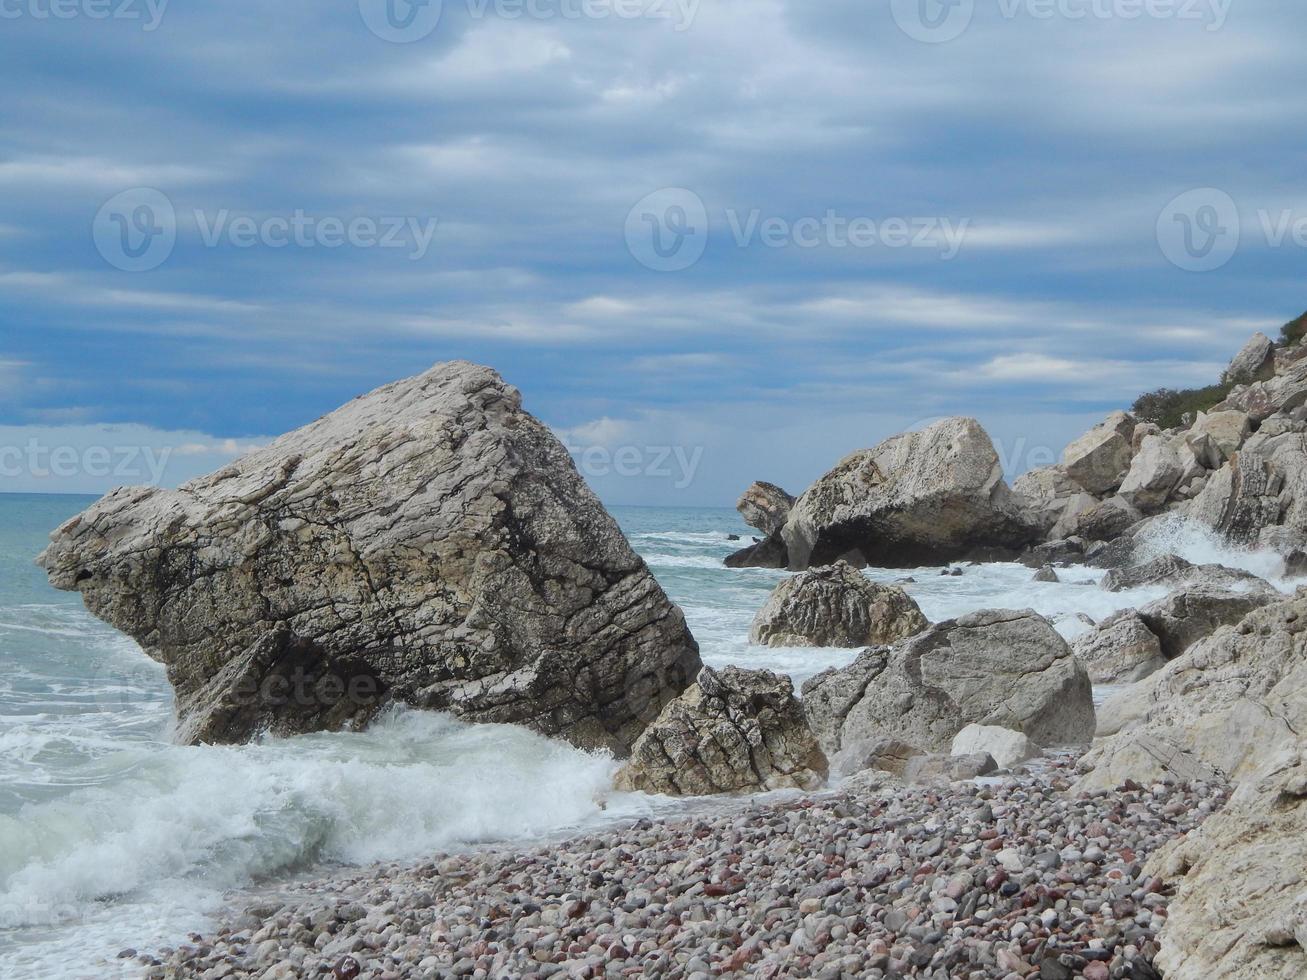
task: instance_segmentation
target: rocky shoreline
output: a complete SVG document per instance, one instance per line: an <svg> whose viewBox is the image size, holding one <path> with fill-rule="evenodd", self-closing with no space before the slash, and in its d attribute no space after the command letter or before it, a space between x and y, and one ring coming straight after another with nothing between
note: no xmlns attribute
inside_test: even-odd
<svg viewBox="0 0 1307 980"><path fill-rule="evenodd" d="M1224 805L1224 789L1212 784L1135 786L1087 795L1071 788L1076 757L1060 753L1034 767L992 779L910 788L883 774L864 774L824 794L732 800L708 812L632 824L535 847L497 847L436 857L419 866L383 865L301 883L276 902L261 902L186 945L141 958L149 978L348 978L465 977L475 978L792 976L889 978L1153 978L1158 932L1166 921L1170 890L1146 864L1161 847L1188 834Z"/></svg>

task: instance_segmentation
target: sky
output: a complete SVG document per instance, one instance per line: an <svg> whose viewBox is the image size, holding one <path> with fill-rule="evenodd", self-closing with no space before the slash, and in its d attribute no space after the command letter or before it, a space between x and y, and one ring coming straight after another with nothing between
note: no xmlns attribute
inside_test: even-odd
<svg viewBox="0 0 1307 980"><path fill-rule="evenodd" d="M526 407L560 433L601 498L612 504L727 505L755 478L799 492L845 454L944 415L974 415L988 428L1010 475L1054 461L1066 442L1146 389L1210 384L1254 330L1271 332L1307 308L1303 5L1274 0L513 0L222 0L0 0L0 490L101 491L122 483L178 484L382 384L458 357L492 365L522 390Z"/></svg>

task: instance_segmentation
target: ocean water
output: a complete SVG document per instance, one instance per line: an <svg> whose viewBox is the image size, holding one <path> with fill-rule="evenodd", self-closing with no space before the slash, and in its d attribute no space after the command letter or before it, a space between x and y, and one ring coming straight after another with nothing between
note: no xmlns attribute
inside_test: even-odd
<svg viewBox="0 0 1307 980"><path fill-rule="evenodd" d="M131 976L139 967L114 955L126 946L146 950L183 941L242 891L326 866L406 859L487 842L533 840L616 819L673 811L685 803L609 790L616 762L506 726L468 725L438 714L396 710L363 734L318 734L233 747L183 747L170 744L171 694L162 670L127 639L85 613L78 596L52 590L32 561L52 528L90 503L89 497L0 494L0 959L5 976L65 978ZM613 512L666 591L683 607L707 664L763 667L790 675L797 685L825 668L851 663L857 651L761 649L747 643L750 622L784 572L725 569L721 560L753 535L732 509L615 508ZM1013 563L966 567L963 577L942 577L940 568L867 573L881 581L915 578L905 586L933 622L983 608L1035 608L1070 638L1110 612L1159 597L1163 589L1110 594L1095 587L1101 573L1084 567L1064 571L1062 584L1033 584L1031 570ZM1273 556L1232 552L1194 528L1177 526L1151 543L1156 552L1175 551L1194 561L1219 561L1271 576L1279 569Z"/></svg>

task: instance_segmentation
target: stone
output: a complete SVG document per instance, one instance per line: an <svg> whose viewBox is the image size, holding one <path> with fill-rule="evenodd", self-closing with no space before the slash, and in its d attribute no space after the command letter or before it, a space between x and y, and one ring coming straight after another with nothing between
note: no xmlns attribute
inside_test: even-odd
<svg viewBox="0 0 1307 980"><path fill-rule="evenodd" d="M891 643L923 631L930 625L914 600L901 588L874 582L842 560L831 566L811 569L791 577L777 586L753 621L750 636L751 643L775 647L838 647L849 648Z"/></svg>
<svg viewBox="0 0 1307 980"><path fill-rule="evenodd" d="M1232 360L1222 376L1222 382L1228 384L1246 384L1267 380L1275 374L1275 345L1265 334L1258 332L1252 337Z"/></svg>
<svg viewBox="0 0 1307 980"><path fill-rule="evenodd" d="M955 756L967 756L979 754L988 754L1000 769L1010 769L1043 753L1023 733L996 726L972 725L966 726L954 739L951 748L951 754Z"/></svg>
<svg viewBox="0 0 1307 980"><path fill-rule="evenodd" d="M1031 568L1040 569L1046 566L1078 562L1084 559L1083 544L1081 539L1056 539L1034 546L1019 557L1019 562Z"/></svg>
<svg viewBox="0 0 1307 980"><path fill-rule="evenodd" d="M789 562L787 549L783 539L778 532L774 532L762 541L752 544L729 555L724 561L725 566L731 568L764 568L783 569L788 567Z"/></svg>
<svg viewBox="0 0 1307 980"><path fill-rule="evenodd" d="M1052 565L1044 565L1035 574L1033 581L1041 583L1059 583L1060 579L1055 569Z"/></svg>
<svg viewBox="0 0 1307 980"><path fill-rule="evenodd" d="M1139 681L1167 665L1167 658L1163 655L1160 641L1134 610L1124 610L1109 617L1090 631L1081 635L1072 641L1073 653L1084 665L1092 682L1096 684L1124 684Z"/></svg>
<svg viewBox="0 0 1307 980"><path fill-rule="evenodd" d="M1211 980L1215 978L1255 978L1259 980L1298 980L1307 975L1307 868L1303 860L1303 841L1307 839L1307 764L1302 743L1297 739L1268 754L1265 762L1235 792L1227 806L1192 833L1163 847L1149 862L1145 873L1178 885L1160 941L1156 963L1168 980Z"/></svg>
<svg viewBox="0 0 1307 980"><path fill-rule="evenodd" d="M520 393L488 368L452 361L377 390L211 474L172 490L139 487L115 490L56 530L40 560L55 588L79 591L90 612L132 636L150 656L164 664L175 691L179 741L231 743L265 730L283 734L361 726L389 702L447 711L473 721L522 724L581 746L625 753L641 731L697 675L701 659L680 611L667 597L578 473L561 441L522 408Z"/></svg>
<svg viewBox="0 0 1307 980"><path fill-rule="evenodd" d="M1215 407L1216 411L1236 410L1247 414L1255 424L1279 413L1289 413L1307 403L1307 360L1300 360L1286 365L1283 371L1272 378L1233 389L1224 402Z"/></svg>
<svg viewBox="0 0 1307 980"><path fill-rule="evenodd" d="M1095 746L1094 750L1082 758L1080 765L1085 774L1075 784L1076 792L1114 791L1130 780L1144 786L1158 783L1187 784L1199 781L1210 782L1225 782L1223 774L1171 739L1140 731L1129 731L1114 736Z"/></svg>
<svg viewBox="0 0 1307 980"><path fill-rule="evenodd" d="M1050 531L1061 516L1071 498L1082 491L1081 487L1071 479L1060 466L1048 466L1031 470L1016 479L1012 485L1013 495L1045 532Z"/></svg>
<svg viewBox="0 0 1307 980"><path fill-rule="evenodd" d="M1259 431L1226 465L1211 476L1201 493L1190 503L1190 518L1214 529L1227 541L1241 546L1268 548L1285 553L1307 545L1307 432L1287 431L1277 435Z"/></svg>
<svg viewBox="0 0 1307 980"><path fill-rule="evenodd" d="M1290 742L1307 729L1307 590L1249 612L1237 625L1223 627L1153 675L1110 698L1102 709L1105 735L1081 761L1082 770L1089 771L1122 753L1113 743L1133 735L1145 735L1171 746L1154 756L1182 751L1231 781L1239 781L1256 769L1274 747ZM1118 777L1124 770L1124 758L1115 762Z"/></svg>
<svg viewBox="0 0 1307 980"><path fill-rule="evenodd" d="M903 776L908 764L914 757L924 755L923 751L896 739L881 738L877 739L855 740L846 744L830 758L830 768L833 775L846 776L867 770L887 772L895 776Z"/></svg>
<svg viewBox="0 0 1307 980"><path fill-rule="evenodd" d="M962 755L933 754L916 756L908 761L903 778L909 785L922 785L940 781L953 782L974 779L994 772L999 768L993 758L985 752Z"/></svg>
<svg viewBox="0 0 1307 980"><path fill-rule="evenodd" d="M1114 496L1102 501L1087 494L1081 494L1071 501L1050 534L1055 538L1075 537L1089 542L1110 541L1121 536L1146 516L1126 499L1120 496Z"/></svg>
<svg viewBox="0 0 1307 980"><path fill-rule="evenodd" d="M1005 484L999 458L987 434L974 419L950 417L919 431L895 436L872 449L851 454L809 488L795 504L782 532L793 571L826 564L856 550L867 564L883 567L910 567L945 564L981 547L1024 548L1042 536Z"/></svg>
<svg viewBox="0 0 1307 980"><path fill-rule="evenodd" d="M1072 443L1064 450L1061 465L1068 477L1090 494L1101 496L1118 489L1131 463L1133 431L1137 422L1125 412L1115 412L1093 429Z"/></svg>
<svg viewBox="0 0 1307 980"><path fill-rule="evenodd" d="M1021 732L1043 747L1088 743L1096 726L1089 677L1050 622L1032 611L988 610L944 622L893 646L869 648L849 667L826 670L803 686L803 704L814 731L828 752L837 753L845 744L882 738L898 740L929 753L949 753L954 737L969 724L995 725Z"/></svg>
<svg viewBox="0 0 1307 980"><path fill-rule="evenodd" d="M1222 626L1237 624L1251 611L1273 602L1278 593L1261 591L1239 592L1207 586L1181 588L1139 610L1139 618L1159 640L1163 654L1169 660L1179 657L1193 644L1209 636Z"/></svg>
<svg viewBox="0 0 1307 980"><path fill-rule="evenodd" d="M1133 506L1145 513L1154 513L1162 508L1181 482L1185 469L1171 441L1162 435L1152 435L1144 438L1119 491L1120 497Z"/></svg>
<svg viewBox="0 0 1307 980"><path fill-rule="evenodd" d="M808 724L789 678L766 671L726 667L719 671L704 667L696 683L668 705L636 742L626 765L619 772L614 783L618 789L678 796L692 796L767 791L785 788L815 789L825 782L829 764Z"/></svg>
<svg viewBox="0 0 1307 980"><path fill-rule="evenodd" d="M1264 580L1249 572L1216 564L1196 565L1176 555L1168 554L1139 565L1109 570L1100 582L1100 587L1109 592L1118 592L1154 586L1165 586L1172 589L1184 587L1205 587L1275 594L1272 586Z"/></svg>
<svg viewBox="0 0 1307 980"><path fill-rule="evenodd" d="M768 482L758 481L747 488L737 502L736 507L746 523L767 535L777 532L784 526L795 499L779 486Z"/></svg>
<svg viewBox="0 0 1307 980"><path fill-rule="evenodd" d="M1206 436L1216 448L1221 463L1227 461L1241 448L1252 433L1252 423L1247 414L1237 411L1213 411L1208 413L1199 413L1189 433L1196 436Z"/></svg>

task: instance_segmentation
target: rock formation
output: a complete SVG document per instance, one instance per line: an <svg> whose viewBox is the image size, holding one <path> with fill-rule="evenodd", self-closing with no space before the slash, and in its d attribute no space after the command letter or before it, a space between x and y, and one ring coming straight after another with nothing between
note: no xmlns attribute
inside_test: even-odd
<svg viewBox="0 0 1307 980"><path fill-rule="evenodd" d="M1225 384L1248 384L1266 380L1273 376L1275 371L1275 345L1265 334L1258 332L1247 343L1233 359L1221 378Z"/></svg>
<svg viewBox="0 0 1307 980"><path fill-rule="evenodd" d="M1142 564L1108 571L1099 585L1108 592L1120 592L1149 586L1165 586L1172 589L1187 587L1221 588L1273 594L1274 590L1266 581L1249 572L1216 564L1196 565L1176 555L1165 555Z"/></svg>
<svg viewBox="0 0 1307 980"><path fill-rule="evenodd" d="M695 684L670 703L636 742L629 760L616 778L617 789L683 796L765 791L786 788L815 789L826 780L828 763L808 725L789 679L764 671L728 667L720 671L704 668Z"/></svg>
<svg viewBox="0 0 1307 980"><path fill-rule="evenodd" d="M1266 421L1222 469L1213 474L1191 505L1189 513L1192 518L1215 529L1231 542L1242 545L1272 548L1286 553L1307 544L1307 424L1284 419Z"/></svg>
<svg viewBox="0 0 1307 980"><path fill-rule="evenodd" d="M847 744L893 738L929 753L949 753L954 738L967 724L995 725L1021 732L1043 747L1089 742L1095 723L1089 677L1064 640L1044 618L1031 611L984 611L946 622L891 647L875 647L864 652L852 666L825 671L803 685L804 706L813 729L829 754L840 751Z"/></svg>
<svg viewBox="0 0 1307 980"><path fill-rule="evenodd" d="M1168 661L1163 653L1160 641L1135 610L1123 610L1100 623L1092 630L1076 638L1072 644L1073 652L1084 665L1092 682L1100 684L1121 684L1139 681L1165 666Z"/></svg>
<svg viewBox="0 0 1307 980"><path fill-rule="evenodd" d="M113 492L56 530L40 560L55 587L79 591L91 612L135 638L150 656L166 665L175 692L182 741L234 743L265 729L285 734L363 724L386 702L451 711L469 720L520 723L578 744L625 752L647 724L697 675L701 662L684 620L580 477L560 441L522 408L519 393L488 368L452 361L409 379L387 385L205 477L173 490L130 488Z"/></svg>
<svg viewBox="0 0 1307 980"><path fill-rule="evenodd" d="M900 587L873 582L860 572L842 561L833 565L809 570L789 578L778 585L754 619L750 635L751 642L774 647L856 647L892 643L920 632L930 625L916 604Z"/></svg>
<svg viewBox="0 0 1307 980"><path fill-rule="evenodd" d="M1010 492L991 440L974 419L949 418L922 430L892 437L874 448L849 455L798 499L782 532L792 569L800 570L852 557L855 562L888 567L940 564L963 557L975 548L992 547L1019 549L1037 540L1040 532Z"/></svg>
<svg viewBox="0 0 1307 980"><path fill-rule="evenodd" d="M1132 437L1137 420L1123 412L1116 412L1065 449L1062 458L1061 467L1068 477L1088 493L1100 496L1110 492L1121 486L1124 477L1131 464L1132 452Z"/></svg>
<svg viewBox="0 0 1307 980"><path fill-rule="evenodd" d="M753 484L742 494L736 506L746 523L768 536L784 526L795 499L780 487L770 483L759 481Z"/></svg>
<svg viewBox="0 0 1307 980"><path fill-rule="evenodd" d="M1193 644L1209 636L1221 627L1238 623L1251 611L1274 601L1273 594L1261 591L1236 591L1201 586L1178 589L1139 610L1139 618L1158 639L1164 656L1171 660L1179 657Z"/></svg>

